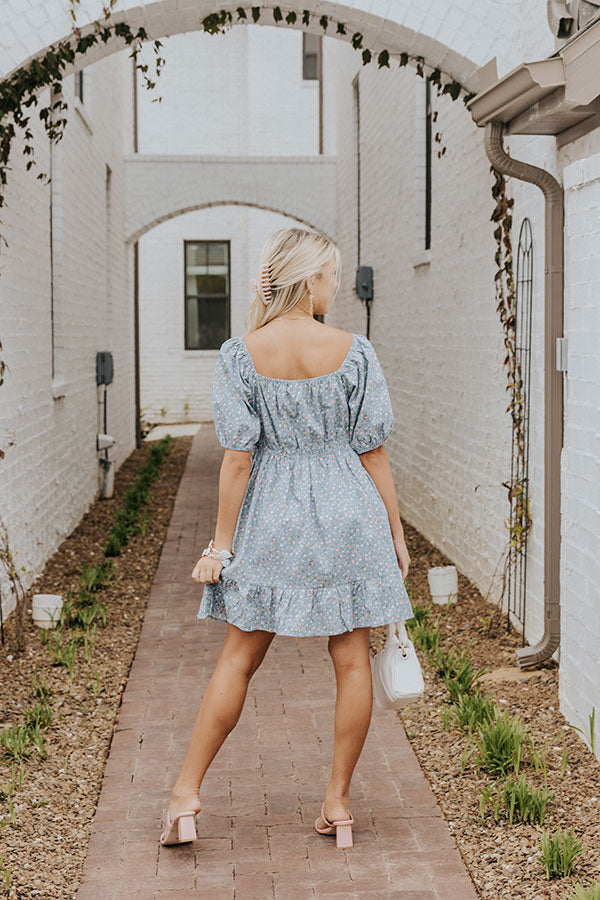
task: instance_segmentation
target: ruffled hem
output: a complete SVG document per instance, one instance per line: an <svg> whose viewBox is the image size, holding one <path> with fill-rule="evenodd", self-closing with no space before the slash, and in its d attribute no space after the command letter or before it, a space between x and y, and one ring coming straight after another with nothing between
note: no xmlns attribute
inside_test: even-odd
<svg viewBox="0 0 600 900"><path fill-rule="evenodd" d="M288 587L254 584L241 579L221 577L217 582L205 584L197 618L212 618L230 623L245 631L262 630L288 636L325 636L347 632L359 627L373 627L412 618L414 614L399 568L397 573L389 576L316 588Z"/></svg>

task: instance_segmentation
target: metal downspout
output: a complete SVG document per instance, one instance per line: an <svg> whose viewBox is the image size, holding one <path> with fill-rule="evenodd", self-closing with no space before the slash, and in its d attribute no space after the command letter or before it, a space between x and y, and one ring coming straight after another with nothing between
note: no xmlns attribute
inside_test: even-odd
<svg viewBox="0 0 600 900"><path fill-rule="evenodd" d="M564 189L550 173L539 167L511 158L503 148L503 122L490 122L485 125L485 147L488 158L499 172L537 185L543 191L545 202L545 316L544 359L545 379L544 384L545 404L544 455L544 633L537 645L518 648L516 654L519 665L523 667L538 664L549 658L560 644L560 554L561 454L563 443L563 387L562 372L556 371L556 339L563 336L563 259L564 237Z"/></svg>

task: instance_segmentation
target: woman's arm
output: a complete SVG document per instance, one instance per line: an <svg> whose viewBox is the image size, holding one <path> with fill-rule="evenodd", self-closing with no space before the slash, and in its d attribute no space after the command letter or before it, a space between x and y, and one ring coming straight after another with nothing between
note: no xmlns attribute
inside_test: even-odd
<svg viewBox="0 0 600 900"><path fill-rule="evenodd" d="M392 535L403 578L406 576L410 562L410 558L406 546L403 528L400 518L396 492L390 465L384 445L359 455L361 462L373 480L385 504Z"/></svg>
<svg viewBox="0 0 600 900"><path fill-rule="evenodd" d="M234 450L226 448L221 465L219 476L218 511L213 547L217 550L232 550L233 537L242 502L247 488L251 467L251 452ZM206 556L198 560L191 577L199 583L215 582L219 578L223 563L214 557Z"/></svg>

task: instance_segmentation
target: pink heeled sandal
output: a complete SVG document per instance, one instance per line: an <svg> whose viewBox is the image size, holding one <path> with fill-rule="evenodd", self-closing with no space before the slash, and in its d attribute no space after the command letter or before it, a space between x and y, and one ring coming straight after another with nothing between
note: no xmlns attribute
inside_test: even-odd
<svg viewBox="0 0 600 900"><path fill-rule="evenodd" d="M315 828L318 833L323 834L331 834L335 829L336 837L336 847L340 848L353 847L352 826L354 820L351 813L349 819L341 819L329 821L324 814L324 803L323 801L321 812L321 817L325 823L327 823L325 827L318 827L319 818L315 819Z"/></svg>
<svg viewBox="0 0 600 900"><path fill-rule="evenodd" d="M196 840L197 836L195 818L197 812L190 810L181 811L171 822L167 808L166 818L167 826L159 838L162 845L171 845Z"/></svg>

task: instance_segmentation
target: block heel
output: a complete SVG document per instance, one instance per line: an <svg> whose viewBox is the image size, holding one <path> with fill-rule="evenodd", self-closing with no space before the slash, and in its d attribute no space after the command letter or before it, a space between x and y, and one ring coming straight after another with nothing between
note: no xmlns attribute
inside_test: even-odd
<svg viewBox="0 0 600 900"><path fill-rule="evenodd" d="M162 845L170 845L187 842L195 840L197 836L196 829L195 817L197 813L191 810L186 810L178 814L173 821L170 822L167 809L166 820L167 826L159 838Z"/></svg>
<svg viewBox="0 0 600 900"><path fill-rule="evenodd" d="M315 819L315 828L318 833L323 834L331 834L335 832L336 836L336 848L345 848L353 846L353 842L352 827L354 820L351 813L349 819L341 819L329 821L324 814L324 803L323 801L321 812L321 817L326 824L325 828L318 825L319 818Z"/></svg>

